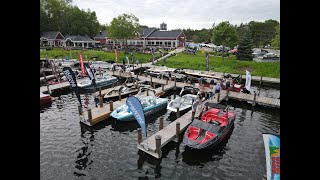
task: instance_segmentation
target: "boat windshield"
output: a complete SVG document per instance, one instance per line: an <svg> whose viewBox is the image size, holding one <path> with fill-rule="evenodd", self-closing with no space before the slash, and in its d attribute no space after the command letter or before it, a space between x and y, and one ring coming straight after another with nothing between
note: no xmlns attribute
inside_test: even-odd
<svg viewBox="0 0 320 180"><path fill-rule="evenodd" d="M150 106L156 105L157 103L156 98L152 96L147 96L142 98L141 97L140 101L143 108Z"/></svg>

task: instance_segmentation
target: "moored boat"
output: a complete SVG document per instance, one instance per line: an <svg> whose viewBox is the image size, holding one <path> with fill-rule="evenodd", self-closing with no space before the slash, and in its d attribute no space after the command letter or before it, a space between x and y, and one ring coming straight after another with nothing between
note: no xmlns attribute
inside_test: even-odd
<svg viewBox="0 0 320 180"><path fill-rule="evenodd" d="M52 97L51 96L47 94L42 94L44 93L40 92L40 106L47 104L53 103L52 102Z"/></svg>
<svg viewBox="0 0 320 180"><path fill-rule="evenodd" d="M138 93L139 92L139 88L136 87L132 85L133 86L128 86L122 85L124 86L119 86L110 90L105 94L104 99L108 99L115 98L121 96L121 98L123 98L129 95L129 94L134 95Z"/></svg>
<svg viewBox="0 0 320 180"><path fill-rule="evenodd" d="M166 108L168 101L166 98L159 98L155 96L151 95L153 96L136 97L140 100L145 116L146 116L150 115L163 109ZM132 113L126 104L123 104L123 105L115 109L111 114L112 117L120 121L132 121L135 119Z"/></svg>
<svg viewBox="0 0 320 180"><path fill-rule="evenodd" d="M101 76L97 76L95 77L96 87L98 88L107 87L111 87L113 83L116 83L118 81L116 77L108 75L109 74L104 74ZM90 90L93 89L92 81L88 78L85 78L85 79L80 80L77 84L79 88L86 90Z"/></svg>
<svg viewBox="0 0 320 180"><path fill-rule="evenodd" d="M205 104L214 107L205 112L201 116L201 120L195 119L193 121L187 129L184 135L183 142L188 146L194 149L202 149L209 148L213 147L224 139L234 124L235 118L235 113L230 111L222 105L211 103L209 104ZM226 111L222 110L225 108Z"/></svg>

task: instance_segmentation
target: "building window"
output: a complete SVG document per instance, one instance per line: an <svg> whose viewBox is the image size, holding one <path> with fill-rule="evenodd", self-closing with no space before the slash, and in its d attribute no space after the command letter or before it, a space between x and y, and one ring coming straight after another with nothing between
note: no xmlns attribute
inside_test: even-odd
<svg viewBox="0 0 320 180"><path fill-rule="evenodd" d="M173 42L173 46L175 46L175 42Z"/></svg>

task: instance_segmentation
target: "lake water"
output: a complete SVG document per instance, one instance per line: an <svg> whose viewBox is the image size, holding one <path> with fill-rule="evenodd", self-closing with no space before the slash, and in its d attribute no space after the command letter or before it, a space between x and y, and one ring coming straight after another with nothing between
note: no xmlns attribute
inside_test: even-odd
<svg viewBox="0 0 320 180"><path fill-rule="evenodd" d="M121 123L111 119L103 121L92 128L79 124L79 120L76 97L69 92L59 95L62 100L56 100L48 107L40 110L40 173L41 179L131 179L181 179L185 180L192 179L200 179L261 180L262 176L266 174L265 155L262 133L278 133L280 126L280 110L259 106L253 107L249 104L231 100L221 103L235 108L236 117L234 128L229 137L212 150L208 151L194 151L187 148L182 142L178 144L171 142L162 148L163 154L162 159L158 160L143 153L137 149L137 130L139 126L137 122ZM148 137L158 131L160 117L164 115L164 127L176 119L176 115L163 110L147 118L148 130ZM264 88L259 95L278 98L280 93L279 89ZM89 106L93 107L93 98L89 95ZM81 95L84 102L85 95Z"/></svg>

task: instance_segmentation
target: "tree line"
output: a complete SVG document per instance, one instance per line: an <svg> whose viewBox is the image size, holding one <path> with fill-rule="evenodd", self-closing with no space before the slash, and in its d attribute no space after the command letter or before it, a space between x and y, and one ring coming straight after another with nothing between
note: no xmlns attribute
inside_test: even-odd
<svg viewBox="0 0 320 180"><path fill-rule="evenodd" d="M226 34L220 33L219 38L224 38L220 36L220 35L225 36L230 39L228 41L232 40L232 44L228 43L232 49L234 45L238 45L248 30L251 32L251 37L253 46L258 47L263 47L268 45L272 45L272 39L276 36L277 32L277 27L281 28L280 27L280 23L275 20L270 19L263 22L251 21L248 23L237 25L232 25L227 21L222 22L217 25L213 24L211 28L204 28L200 30L194 30L189 28L187 29L182 29L186 36L187 40L197 43L213 43L217 45L222 45L218 42L214 42L215 38L214 35L214 31L221 31L220 27L226 30Z"/></svg>
<svg viewBox="0 0 320 180"><path fill-rule="evenodd" d="M72 0L40 0L40 33L48 31L60 31L64 35L87 35L93 38L104 26L99 24L95 11L91 11L90 9L84 10L79 9L78 7L71 4Z"/></svg>

